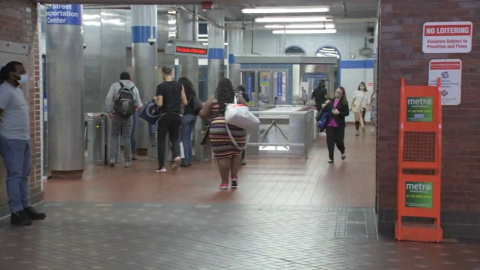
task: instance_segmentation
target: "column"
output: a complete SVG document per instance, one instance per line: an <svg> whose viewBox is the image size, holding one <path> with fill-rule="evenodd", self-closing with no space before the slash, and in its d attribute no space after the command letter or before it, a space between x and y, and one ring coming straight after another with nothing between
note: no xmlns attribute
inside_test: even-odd
<svg viewBox="0 0 480 270"><path fill-rule="evenodd" d="M195 37L195 32L198 29L194 26L198 23L196 17L191 14L184 11L180 11L177 15L178 35L178 42L185 43L194 43ZM191 81L195 90L198 95L198 58L194 56L179 55L178 57L179 63L176 71L177 73L177 78L185 76Z"/></svg>
<svg viewBox="0 0 480 270"><path fill-rule="evenodd" d="M84 167L85 148L84 143L84 130L85 126L83 106L84 92L84 79L83 48L84 40L82 30L82 5L53 5L47 9L47 34L46 38L47 48L47 66L48 114L49 131L48 135L49 153L49 168L52 172L52 178L81 178Z"/></svg>
<svg viewBox="0 0 480 270"><path fill-rule="evenodd" d="M232 29L228 29L228 35L227 39L228 43L228 56L229 64L228 68L229 72L229 78L232 82L233 86L235 87L241 84L240 71L240 66L242 65L236 63L235 58L236 56L240 56L244 54L244 32L241 28L241 24L237 25L231 25Z"/></svg>
<svg viewBox="0 0 480 270"><path fill-rule="evenodd" d="M132 15L132 61L134 72L134 77L135 83L139 90L142 101L146 102L150 101L156 92L156 87L159 82L159 70L157 70L157 59L158 55L157 42L157 7L154 5L131 5ZM145 121L141 120L137 122L137 146L139 155L146 155L147 149L152 146L150 132L150 128ZM152 37L156 42L150 42Z"/></svg>
<svg viewBox="0 0 480 270"><path fill-rule="evenodd" d="M208 34L208 43L209 47L208 56L208 90L209 96L213 95L220 79L224 77L224 57L225 51L224 46L224 30L217 27L209 23ZM209 10L207 13L209 18L215 22L218 25L222 27L224 26L224 10Z"/></svg>

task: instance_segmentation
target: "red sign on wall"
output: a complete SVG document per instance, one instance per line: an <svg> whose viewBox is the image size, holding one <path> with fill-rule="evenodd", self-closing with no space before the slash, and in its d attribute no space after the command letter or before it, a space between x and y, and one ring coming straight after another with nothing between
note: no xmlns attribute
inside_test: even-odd
<svg viewBox="0 0 480 270"><path fill-rule="evenodd" d="M176 49L176 53L192 54L199 55L207 55L208 51L208 49L204 49L198 48L181 46L177 46Z"/></svg>
<svg viewBox="0 0 480 270"><path fill-rule="evenodd" d="M423 46L422 48L424 53L470 53L472 46L472 40L473 26L471 22L426 22L423 27Z"/></svg>

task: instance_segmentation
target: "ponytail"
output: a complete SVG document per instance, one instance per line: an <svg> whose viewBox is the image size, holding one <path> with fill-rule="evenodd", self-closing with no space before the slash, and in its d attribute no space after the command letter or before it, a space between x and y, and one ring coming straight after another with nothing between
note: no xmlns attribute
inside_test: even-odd
<svg viewBox="0 0 480 270"><path fill-rule="evenodd" d="M23 65L22 63L15 61L11 61L5 66L1 68L0 73L0 84L3 84L7 79L8 81L9 77L10 72L16 72L16 71L15 67L18 65Z"/></svg>

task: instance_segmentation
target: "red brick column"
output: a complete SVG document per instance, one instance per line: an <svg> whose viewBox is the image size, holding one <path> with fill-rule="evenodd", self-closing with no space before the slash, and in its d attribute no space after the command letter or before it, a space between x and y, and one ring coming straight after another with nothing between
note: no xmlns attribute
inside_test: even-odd
<svg viewBox="0 0 480 270"><path fill-rule="evenodd" d="M377 201L379 225L380 232L393 234L393 230L396 204L396 188L399 88L401 76L405 77L407 85L428 85L428 64L431 59L461 59L463 63L462 84L462 100L459 106L443 106L443 168L442 181L443 185L441 202L442 206L442 221L445 237L465 236L470 237L480 235L480 33L480 1L455 0L449 1L419 0L381 0L381 9L379 35L379 88L378 103L377 172ZM423 54L422 49L422 27L425 22L441 22L444 21L471 21L473 25L473 45L472 52L465 54Z"/></svg>
<svg viewBox="0 0 480 270"><path fill-rule="evenodd" d="M28 49L28 62L24 63L29 75L33 79L30 84L30 90L26 96L30 109L31 144L32 150L32 169L29 180L30 194L33 203L37 202L43 199L43 192L41 189L42 173L41 146L42 138L41 129L42 95L39 88L40 72L39 49L37 21L37 5L31 1L27 0L9 0L0 2L0 40L5 41L19 43L25 43ZM7 200L5 192L0 192L0 214L8 213L8 209L6 205ZM1 67L8 63L0 63ZM6 186L2 183L2 190ZM0 179L4 179L3 175Z"/></svg>

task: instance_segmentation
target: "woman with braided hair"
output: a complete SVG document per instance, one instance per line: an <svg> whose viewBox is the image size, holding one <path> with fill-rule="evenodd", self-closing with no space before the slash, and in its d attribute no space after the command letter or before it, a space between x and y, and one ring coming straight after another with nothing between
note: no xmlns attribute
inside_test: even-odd
<svg viewBox="0 0 480 270"><path fill-rule="evenodd" d="M225 119L225 110L228 103L233 103L235 95L238 103L246 105L245 101L240 95L236 95L230 80L225 77L219 81L215 94L207 100L199 114L202 118L210 120L209 139L213 150L214 156L217 160L219 170L222 180L220 187L222 189L227 189L229 184L229 175L231 178L231 188L237 188L238 184L238 172L241 165L241 156L242 150L235 145L228 134ZM240 128L229 124L228 126L233 138L241 149L245 145L246 137L245 129Z"/></svg>

